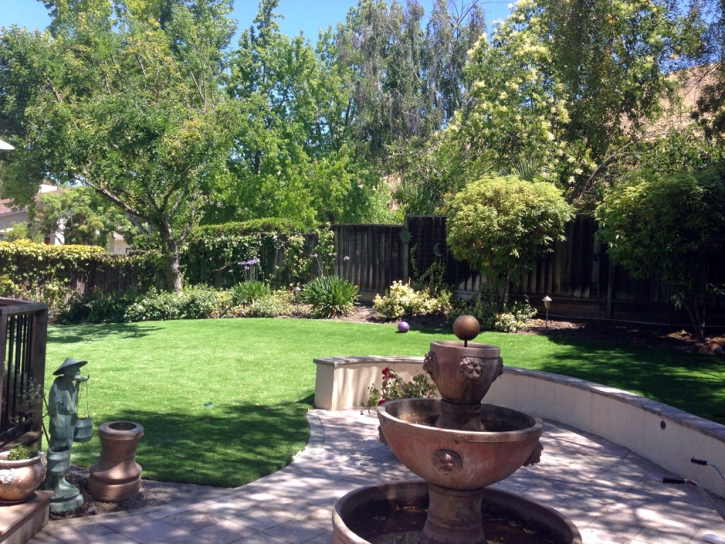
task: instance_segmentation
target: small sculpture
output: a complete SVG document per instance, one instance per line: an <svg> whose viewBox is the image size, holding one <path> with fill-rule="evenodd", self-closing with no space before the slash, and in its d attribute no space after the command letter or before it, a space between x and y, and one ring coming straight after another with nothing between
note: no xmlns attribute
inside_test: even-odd
<svg viewBox="0 0 725 544"><path fill-rule="evenodd" d="M57 513L73 510L84 503L79 489L66 481L65 475L70 465L70 457L74 439L75 425L77 420L78 396L80 383L87 381L90 377L83 378L79 369L88 362L66 358L62 365L53 373L58 376L54 381L49 393L48 408L50 423L49 428L50 440L47 457L48 463L48 470L43 488L49 490L53 490L55 494L51 500L50 508L52 512Z"/></svg>

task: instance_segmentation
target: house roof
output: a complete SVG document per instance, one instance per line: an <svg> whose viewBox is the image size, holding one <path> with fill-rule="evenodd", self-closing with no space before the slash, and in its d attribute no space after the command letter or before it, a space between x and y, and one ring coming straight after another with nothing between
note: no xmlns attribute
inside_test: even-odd
<svg viewBox="0 0 725 544"><path fill-rule="evenodd" d="M27 210L27 207L20 208L13 206L13 199L2 199L0 202L0 217L6 215L22 212ZM60 187L50 184L44 184L41 184L41 188L34 198L35 203L40 204L39 194L52 193L62 194L65 190L65 188Z"/></svg>

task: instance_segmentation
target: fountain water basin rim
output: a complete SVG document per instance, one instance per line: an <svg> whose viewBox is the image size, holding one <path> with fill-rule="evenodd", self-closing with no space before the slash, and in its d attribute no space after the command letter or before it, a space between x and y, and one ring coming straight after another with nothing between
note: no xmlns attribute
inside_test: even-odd
<svg viewBox="0 0 725 544"><path fill-rule="evenodd" d="M482 488L502 480L512 474L527 462L536 448L543 430L543 421L511 409L486 404L482 405L481 418L488 431L482 432L440 429L432 425L439 415L441 401L437 399L404 399L388 402L378 407L378 416L381 432L388 446L403 464L417 475L430 483L449 489L468 490Z"/></svg>
<svg viewBox="0 0 725 544"><path fill-rule="evenodd" d="M383 536L386 522L383 518L391 511L403 512L402 520L409 511L412 523L406 528L413 532L420 530L420 514L428 506L428 484L421 480L408 480L370 486L354 490L337 501L333 515L333 531L332 544L370 544L371 540L364 537L376 532ZM568 519L553 509L536 501L507 492L493 489L486 489L483 496L482 512L504 519L507 524L513 522L533 531L536 536L531 538L530 543L551 542L558 544L582 544L581 534L575 525ZM358 529L362 536L351 529L364 526L364 531Z"/></svg>

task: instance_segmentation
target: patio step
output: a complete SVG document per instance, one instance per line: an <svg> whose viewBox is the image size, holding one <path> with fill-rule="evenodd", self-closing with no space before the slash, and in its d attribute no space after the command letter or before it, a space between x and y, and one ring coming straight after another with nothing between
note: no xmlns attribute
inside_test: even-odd
<svg viewBox="0 0 725 544"><path fill-rule="evenodd" d="M38 490L31 501L16 505L0 506L0 544L23 544L29 540L48 523L49 515L49 501L55 492Z"/></svg>

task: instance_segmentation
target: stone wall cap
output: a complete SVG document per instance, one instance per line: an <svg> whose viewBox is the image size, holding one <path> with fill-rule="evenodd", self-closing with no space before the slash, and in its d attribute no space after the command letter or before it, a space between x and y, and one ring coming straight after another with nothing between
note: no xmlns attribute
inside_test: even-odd
<svg viewBox="0 0 725 544"><path fill-rule="evenodd" d="M318 365L332 366L336 367L341 366L355 365L373 363L396 364L423 364L425 358L412 356L336 356L334 357L316 358L312 361Z"/></svg>

